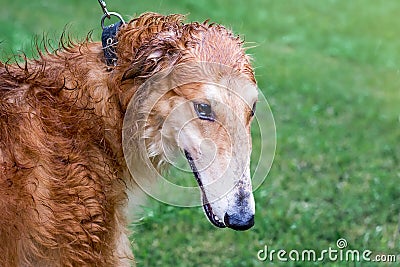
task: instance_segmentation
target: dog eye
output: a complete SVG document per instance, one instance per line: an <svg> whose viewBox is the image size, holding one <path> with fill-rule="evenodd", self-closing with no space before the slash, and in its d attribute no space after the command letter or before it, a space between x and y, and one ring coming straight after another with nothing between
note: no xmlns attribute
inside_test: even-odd
<svg viewBox="0 0 400 267"><path fill-rule="evenodd" d="M256 108L256 102L254 102L252 109L250 114L252 118L255 114Z"/></svg>
<svg viewBox="0 0 400 267"><path fill-rule="evenodd" d="M215 118L210 105L205 103L194 103L194 108L197 114L200 119L214 121Z"/></svg>

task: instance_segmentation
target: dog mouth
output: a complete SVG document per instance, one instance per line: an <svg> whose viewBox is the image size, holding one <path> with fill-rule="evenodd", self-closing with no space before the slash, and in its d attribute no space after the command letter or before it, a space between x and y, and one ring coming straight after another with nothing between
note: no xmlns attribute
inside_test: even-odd
<svg viewBox="0 0 400 267"><path fill-rule="evenodd" d="M225 228L226 226L221 218L214 214L213 210L208 200L204 189L203 184L199 176L199 173L192 157L188 151L184 150L185 155L188 162L194 175L202 194L202 205L206 215L210 222L215 226L221 228Z"/></svg>

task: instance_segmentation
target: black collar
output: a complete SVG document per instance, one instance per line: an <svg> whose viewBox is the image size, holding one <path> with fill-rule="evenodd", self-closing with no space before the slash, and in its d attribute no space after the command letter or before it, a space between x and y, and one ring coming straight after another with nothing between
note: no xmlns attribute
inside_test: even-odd
<svg viewBox="0 0 400 267"><path fill-rule="evenodd" d="M103 30L101 39L102 41L102 45L104 53L105 61L108 66L116 66L117 62L117 55L115 49L116 45L118 42L116 36L120 27L124 24L124 20L120 20L119 22L106 26L102 25Z"/></svg>

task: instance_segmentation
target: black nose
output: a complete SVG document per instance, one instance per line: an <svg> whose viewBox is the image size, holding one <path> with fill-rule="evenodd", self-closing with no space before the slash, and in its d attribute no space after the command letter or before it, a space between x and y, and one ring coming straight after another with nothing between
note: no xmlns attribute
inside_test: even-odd
<svg viewBox="0 0 400 267"><path fill-rule="evenodd" d="M228 227L232 229L242 231L246 230L250 228L254 225L254 214L234 214L230 215L226 212L224 216L224 221L227 227Z"/></svg>

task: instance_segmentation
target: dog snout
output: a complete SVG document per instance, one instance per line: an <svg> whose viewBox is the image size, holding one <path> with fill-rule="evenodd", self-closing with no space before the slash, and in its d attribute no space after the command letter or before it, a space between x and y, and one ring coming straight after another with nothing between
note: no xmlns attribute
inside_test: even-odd
<svg viewBox="0 0 400 267"><path fill-rule="evenodd" d="M242 231L250 229L254 224L254 214L247 213L241 214L243 213L235 213L231 214L225 213L224 220L225 225L230 228L235 230Z"/></svg>
<svg viewBox="0 0 400 267"><path fill-rule="evenodd" d="M246 230L250 228L254 225L254 217L255 211L254 198L252 192L249 188L245 188L242 182L240 182L238 188L238 189L234 195L234 199L233 203L236 203L230 207L225 213L224 218L224 222L226 226L232 229L241 231Z"/></svg>

